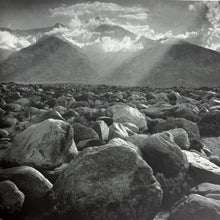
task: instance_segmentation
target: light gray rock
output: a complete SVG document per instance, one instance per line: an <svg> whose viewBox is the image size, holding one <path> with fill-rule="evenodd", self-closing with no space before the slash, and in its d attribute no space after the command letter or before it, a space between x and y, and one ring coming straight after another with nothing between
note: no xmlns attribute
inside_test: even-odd
<svg viewBox="0 0 220 220"><path fill-rule="evenodd" d="M109 129L109 140L114 139L112 138L116 138L127 139L125 138L129 137L129 135L127 131L126 127L125 127L120 123L116 123L116 122L112 124Z"/></svg>
<svg viewBox="0 0 220 220"><path fill-rule="evenodd" d="M112 108L111 109L113 113L113 118L114 122L122 123L129 122L135 124L138 128L142 128L147 126L147 123L144 115L137 109L129 106L125 104L119 104L112 106Z"/></svg>
<svg viewBox="0 0 220 220"><path fill-rule="evenodd" d="M4 155L4 160L7 162L13 163L21 165L27 165L35 167L42 169L52 169L59 166L63 163L68 162L75 157L78 153L76 146L75 146L73 129L69 123L59 120L49 119L42 122L33 125L29 127L15 137L13 141L12 147L8 148Z"/></svg>
<svg viewBox="0 0 220 220"><path fill-rule="evenodd" d="M191 194L199 194L203 196L206 196L208 194L219 194L220 196L220 185L209 183L205 182L207 183L202 183L197 186L192 188L190 191Z"/></svg>
<svg viewBox="0 0 220 220"><path fill-rule="evenodd" d="M213 183L220 184L220 167L211 162L207 159L196 152L186 151L187 150L182 150L182 151L186 156L189 163L190 169L190 175L194 180L197 183L208 182Z"/></svg>

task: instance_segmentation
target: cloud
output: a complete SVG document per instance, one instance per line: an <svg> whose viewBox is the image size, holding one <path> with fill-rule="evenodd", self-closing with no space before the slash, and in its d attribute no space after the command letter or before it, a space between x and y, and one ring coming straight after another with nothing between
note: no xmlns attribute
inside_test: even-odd
<svg viewBox="0 0 220 220"><path fill-rule="evenodd" d="M193 12L196 11L201 11L201 13L204 13L207 22L203 25L201 29L199 30L198 31L201 37L201 42L198 42L203 46L214 50L218 50L219 47L220 49L220 5L218 1L204 1L202 2L195 2L189 6Z"/></svg>
<svg viewBox="0 0 220 220"><path fill-rule="evenodd" d="M0 48L4 49L8 49L19 50L32 44L36 42L34 38L35 37L28 36L24 37L20 36L18 37L6 31L0 31Z"/></svg>
<svg viewBox="0 0 220 220"><path fill-rule="evenodd" d="M101 40L101 44L104 51L106 52L110 52L127 51L136 51L142 49L144 49L143 48L142 44L136 44L135 41L131 40L131 38L129 37L124 37L123 40L119 41L120 40L113 39L109 37L103 37Z"/></svg>

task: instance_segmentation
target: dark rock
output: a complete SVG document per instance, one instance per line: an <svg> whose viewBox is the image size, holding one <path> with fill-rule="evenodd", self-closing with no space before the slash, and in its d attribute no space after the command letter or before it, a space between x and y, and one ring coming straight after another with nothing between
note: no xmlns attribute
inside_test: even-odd
<svg viewBox="0 0 220 220"><path fill-rule="evenodd" d="M18 188L25 194L25 200L30 201L31 201L44 197L47 193L53 186L42 174L35 169L31 167L26 166L22 166L20 167L16 167L5 169L0 170L0 179L1 181L5 180L9 180L15 183Z"/></svg>
<svg viewBox="0 0 220 220"><path fill-rule="evenodd" d="M41 112L38 116L37 114L33 120L33 123L38 123L48 119L54 119L61 120L65 120L58 111L54 110L47 110L49 111Z"/></svg>
<svg viewBox="0 0 220 220"><path fill-rule="evenodd" d="M113 118L105 116L101 116L100 118L99 116L97 120L102 120L109 126L111 126L112 125L114 121L113 122Z"/></svg>
<svg viewBox="0 0 220 220"><path fill-rule="evenodd" d="M25 197L24 195L17 187L13 182L6 180L1 182L0 183L0 215L2 218L2 214L5 215L10 215L16 213L20 211L23 205Z"/></svg>
<svg viewBox="0 0 220 220"><path fill-rule="evenodd" d="M198 220L196 219L203 220L209 220L207 219L214 220L219 220L220 218L220 201L213 199L207 198L203 196L195 194L191 194L184 200L177 203L171 212L170 216L169 216L168 220Z"/></svg>
<svg viewBox="0 0 220 220"><path fill-rule="evenodd" d="M63 115L63 116L65 119L73 117L79 117L79 113L71 109L67 110Z"/></svg>
<svg viewBox="0 0 220 220"><path fill-rule="evenodd" d="M91 128L90 128L78 123L73 123L75 124L72 124L74 131L74 139L76 143L77 143L81 141L91 139L96 140L94 139L99 140L99 137L97 133Z"/></svg>
<svg viewBox="0 0 220 220"><path fill-rule="evenodd" d="M173 140L173 136L168 132L162 132L164 133L156 134L151 136L145 135L137 135L131 136L126 140L139 147L142 153L144 159L152 168L157 179L161 185L164 193L164 198L163 203L164 207L168 207L181 196L186 192L186 175L188 171L188 163L185 157L182 153L180 148Z"/></svg>
<svg viewBox="0 0 220 220"><path fill-rule="evenodd" d="M201 151L204 147L204 146L201 140L196 138L191 138L190 141L190 149L193 149L197 151Z"/></svg>
<svg viewBox="0 0 220 220"><path fill-rule="evenodd" d="M87 139L89 140L84 140L77 143L77 149L80 151L84 150L84 149L89 147L100 146L104 144L101 140L93 139Z"/></svg>
<svg viewBox="0 0 220 220"><path fill-rule="evenodd" d="M181 95L177 92L171 91L171 92L167 94L167 97L170 103L170 104L175 105L181 100Z"/></svg>
<svg viewBox="0 0 220 220"><path fill-rule="evenodd" d="M162 192L158 183L153 176L151 168L147 165L137 153L128 147L122 146L106 145L106 146L94 148L88 148L81 152L77 158L71 162L68 167L58 179L54 187L54 190L58 198L58 210L65 216L69 216L69 218L84 219L119 219L123 220L146 219L153 219L159 209L162 197Z"/></svg>
<svg viewBox="0 0 220 220"><path fill-rule="evenodd" d="M180 147L172 140L172 136L167 132L163 132L165 133L161 133L150 136L144 135L135 135L128 138L127 137L127 141L128 141L139 147L143 155L144 160L151 166L155 173L163 173L166 177L170 178L171 177L176 177L179 173L180 172L186 172L187 168L188 168L188 164L185 157L182 153Z"/></svg>
<svg viewBox="0 0 220 220"><path fill-rule="evenodd" d="M94 122L91 127L92 128L94 129L99 136L100 140L105 141L107 141L109 136L109 129L106 123L103 121L97 120L99 121Z"/></svg>
<svg viewBox="0 0 220 220"><path fill-rule="evenodd" d="M220 167L220 156L213 155L212 154L209 158L210 161Z"/></svg>
<svg viewBox="0 0 220 220"><path fill-rule="evenodd" d="M196 123L190 121L183 118L170 118L166 120L167 121L157 123L154 127L153 132L157 133L160 132L169 130L177 128L183 128L188 134L189 138L199 138L200 136L198 127Z"/></svg>
<svg viewBox="0 0 220 220"><path fill-rule="evenodd" d="M200 119L199 118L198 114L199 110L195 107L191 105L188 103L184 104L178 105L178 109L174 112L174 116L177 118L184 118L191 121L196 122Z"/></svg>
<svg viewBox="0 0 220 220"><path fill-rule="evenodd" d="M220 136L220 111L215 111L213 112L209 112L207 113L203 116L198 124L199 130L200 130L201 136L205 137L212 136Z"/></svg>

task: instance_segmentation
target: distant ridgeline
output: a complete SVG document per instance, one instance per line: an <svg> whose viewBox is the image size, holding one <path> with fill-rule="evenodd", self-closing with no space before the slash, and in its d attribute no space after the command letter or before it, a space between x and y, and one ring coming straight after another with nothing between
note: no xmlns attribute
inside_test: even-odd
<svg viewBox="0 0 220 220"><path fill-rule="evenodd" d="M143 49L122 58L120 63L121 51L111 54L105 59L105 55L101 63L102 69L101 74L99 69L98 64L93 62L96 58L95 54L92 59L86 51L60 38L53 36L41 38L36 44L20 50L10 55L7 59L2 61L0 65L0 81L26 82L33 83L54 83L61 82L89 84L109 84L127 86L171 87L177 86L192 87L204 87L202 86L212 87L220 85L220 53L192 44L182 41L170 44L163 44L149 40L144 39L145 43ZM103 26L96 30L106 31L107 27ZM113 60L114 56L118 61Z"/></svg>

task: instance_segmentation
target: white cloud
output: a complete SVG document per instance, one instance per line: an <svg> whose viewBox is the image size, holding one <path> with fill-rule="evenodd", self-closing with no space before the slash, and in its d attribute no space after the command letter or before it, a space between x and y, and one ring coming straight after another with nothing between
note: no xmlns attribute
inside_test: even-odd
<svg viewBox="0 0 220 220"><path fill-rule="evenodd" d="M18 37L6 31L0 31L0 48L5 49L13 49L18 50L25 47L29 46L31 44L36 42L34 38L34 37L29 36L25 37L20 36Z"/></svg>

